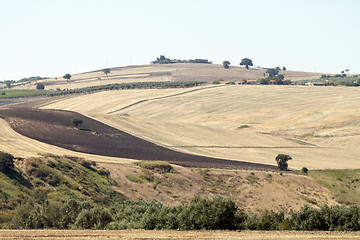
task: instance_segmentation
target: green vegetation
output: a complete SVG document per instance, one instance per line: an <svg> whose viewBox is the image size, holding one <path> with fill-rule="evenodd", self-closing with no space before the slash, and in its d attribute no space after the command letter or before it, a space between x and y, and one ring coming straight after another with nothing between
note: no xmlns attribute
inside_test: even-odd
<svg viewBox="0 0 360 240"><path fill-rule="evenodd" d="M83 121L82 119L74 118L73 117L72 122L75 126L77 128L81 123L82 125Z"/></svg>
<svg viewBox="0 0 360 240"><path fill-rule="evenodd" d="M319 79L315 79L298 81L296 83L299 85L303 85L307 82L321 83L325 85L326 86L352 86L356 87L360 86L360 76L358 75L351 75L351 76L344 74L337 74L333 75L322 75Z"/></svg>
<svg viewBox="0 0 360 240"><path fill-rule="evenodd" d="M108 68L104 68L106 69L103 69L104 74L108 77L108 74L112 73L110 72L112 71Z"/></svg>
<svg viewBox="0 0 360 240"><path fill-rule="evenodd" d="M36 89L40 90L44 90L45 88L44 84L40 83L39 82L36 86Z"/></svg>
<svg viewBox="0 0 360 240"><path fill-rule="evenodd" d="M230 62L228 61L223 61L223 67L226 69L228 69L230 64Z"/></svg>
<svg viewBox="0 0 360 240"><path fill-rule="evenodd" d="M176 172L174 168L168 163L163 161L139 161L141 162L136 162L135 164L140 167L143 168L160 173L172 173Z"/></svg>
<svg viewBox="0 0 360 240"><path fill-rule="evenodd" d="M105 170L101 169L89 168L83 166L84 160L76 157L64 156L59 156L51 154L42 154L41 156L24 160L19 160L21 169L10 165L7 169L6 173L0 171L0 224L8 221L18 209L22 207L30 211L40 204L64 203L70 199L75 199L83 201L87 201L98 206L107 207L117 202L125 200L126 197L112 189L116 183L106 175L102 174ZM11 154L1 153L1 159L13 159Z"/></svg>
<svg viewBox="0 0 360 240"><path fill-rule="evenodd" d="M67 83L69 81L72 76L68 73L64 75L63 78L67 80Z"/></svg>
<svg viewBox="0 0 360 240"><path fill-rule="evenodd" d="M50 90L4 90L0 92L0 99L9 98L31 97L38 96L56 96L72 94L90 93L100 91L109 90L132 89L156 89L179 88L186 88L203 85L206 83L204 82L138 82L134 83L130 83L112 84L98 86L94 86L82 88L66 90L56 90L58 91Z"/></svg>
<svg viewBox="0 0 360 240"><path fill-rule="evenodd" d="M318 183L329 189L337 202L347 205L355 204L360 205L360 169L356 169L352 170L313 170L308 173L311 178L317 179Z"/></svg>
<svg viewBox="0 0 360 240"><path fill-rule="evenodd" d="M289 155L282 154L278 154L275 159L278 165L278 168L281 170L287 170L288 168L287 160L288 161L292 159Z"/></svg>
<svg viewBox="0 0 360 240"><path fill-rule="evenodd" d="M246 68L249 69L249 66L253 66L253 64L252 60L248 58L245 58L241 60L240 65L241 66L245 65Z"/></svg>
<svg viewBox="0 0 360 240"><path fill-rule="evenodd" d="M121 202L109 208L101 208L94 206L88 202L69 199L63 203L51 202L45 202L34 205L24 204L18 208L13 218L4 227L20 229L37 229L42 228L65 229L144 229L148 230L157 229L172 229L193 230L197 229L208 230L226 229L231 230L285 230L308 231L322 230L329 231L358 231L360 227L360 208L354 205L349 207L341 206L322 206L318 209L305 205L298 211L292 211L289 215L285 216L284 212L266 211L260 216L248 214L242 210L238 209L232 200L220 197L206 198L195 197L190 203L176 206L168 206L159 202L142 200Z"/></svg>
<svg viewBox="0 0 360 240"><path fill-rule="evenodd" d="M242 125L237 128L241 129L248 128L251 126L247 125Z"/></svg>
<svg viewBox="0 0 360 240"><path fill-rule="evenodd" d="M0 172L7 174L8 173L12 170L14 169L14 156L8 153L0 151Z"/></svg>

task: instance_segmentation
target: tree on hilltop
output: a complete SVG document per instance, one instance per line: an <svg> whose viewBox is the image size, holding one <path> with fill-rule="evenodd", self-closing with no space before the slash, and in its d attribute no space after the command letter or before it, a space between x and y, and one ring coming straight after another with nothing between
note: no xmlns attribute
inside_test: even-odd
<svg viewBox="0 0 360 240"><path fill-rule="evenodd" d="M112 73L110 72L112 71L108 68L104 68L106 69L103 69L104 75L105 73L108 78L108 74Z"/></svg>
<svg viewBox="0 0 360 240"><path fill-rule="evenodd" d="M232 64L228 61L223 61L223 67L226 69L228 69L230 64Z"/></svg>
<svg viewBox="0 0 360 240"><path fill-rule="evenodd" d="M241 66L245 65L246 69L249 69L249 66L253 66L253 64L252 60L248 58L244 58L244 60L243 58L240 64L240 66Z"/></svg>
<svg viewBox="0 0 360 240"><path fill-rule="evenodd" d="M66 74L62 77L65 79L67 79L67 82L70 80L71 76L69 73Z"/></svg>

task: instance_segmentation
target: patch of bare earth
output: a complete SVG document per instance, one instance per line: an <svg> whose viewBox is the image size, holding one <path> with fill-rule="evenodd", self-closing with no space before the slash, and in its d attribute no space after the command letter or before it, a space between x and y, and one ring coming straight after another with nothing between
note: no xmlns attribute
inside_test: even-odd
<svg viewBox="0 0 360 240"><path fill-rule="evenodd" d="M169 205L175 205L188 202L195 196L211 197L219 195L233 199L241 209L245 209L248 212L260 214L267 210L282 210L287 213L291 210L297 210L302 206L307 204L316 208L322 204L333 205L337 204L327 189L321 186L312 178L305 176L288 173L268 172L260 171L238 170L210 169L189 168L178 166L173 166L176 171L168 173L161 173L147 170L133 164L99 163L99 166L109 169L112 178L116 180L119 185L115 189L133 200L141 199L150 200L157 200Z"/></svg>
<svg viewBox="0 0 360 240"><path fill-rule="evenodd" d="M274 231L270 232L250 231L244 231L240 232L234 231L158 231L136 230L85 230L0 230L0 239L22 239L27 240L31 239L44 240L61 240L100 239L144 239L148 240L163 239L184 239L188 240L199 239L234 239L253 240L258 239L279 240L302 239L317 239L350 240L360 239L360 232L310 232Z"/></svg>
<svg viewBox="0 0 360 240"><path fill-rule="evenodd" d="M43 142L75 151L105 156L142 160L160 160L167 161L174 164L191 167L227 168L232 169L250 169L277 170L274 166L214 158L188 154L174 151L157 145L106 125L90 118L74 112L57 110L45 110L26 108L4 108L0 110L0 117L5 119L15 131L30 138ZM84 120L80 127L74 127L71 119L78 118Z"/></svg>

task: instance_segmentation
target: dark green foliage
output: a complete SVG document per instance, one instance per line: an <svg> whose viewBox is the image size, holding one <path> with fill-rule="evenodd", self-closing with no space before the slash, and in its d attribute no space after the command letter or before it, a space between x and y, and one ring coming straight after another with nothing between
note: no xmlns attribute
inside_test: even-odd
<svg viewBox="0 0 360 240"><path fill-rule="evenodd" d="M286 218L283 211L266 211L260 217L248 214L242 210L237 210L234 201L220 197L211 199L196 197L189 204L174 206L167 206L159 202L142 200L121 202L109 209L92 206L87 202L71 199L63 203L50 203L46 200L41 204L33 204L26 202L18 208L10 225L12 228L23 229L49 228L60 229L145 229L149 230L158 229L195 229L214 230L218 229L239 230L286 230L309 231L319 230L324 231L360 231L360 208L354 205L349 207L341 206L322 206L319 210L305 205L298 211L292 211Z"/></svg>
<svg viewBox="0 0 360 240"><path fill-rule="evenodd" d="M228 69L230 64L230 62L228 61L223 61L223 67L226 69Z"/></svg>
<svg viewBox="0 0 360 240"><path fill-rule="evenodd" d="M40 90L44 90L45 88L44 84L40 83L39 82L36 86L36 89Z"/></svg>
<svg viewBox="0 0 360 240"><path fill-rule="evenodd" d="M182 229L234 229L236 224L235 221L235 215L237 208L234 202L229 199L227 199L220 197L215 197L214 199L200 198L196 197L189 204L185 205L183 209L178 216L179 224Z"/></svg>
<svg viewBox="0 0 360 240"><path fill-rule="evenodd" d="M268 69L267 69L266 73L269 74L269 77L273 77L277 75L279 72L279 70L272 68Z"/></svg>
<svg viewBox="0 0 360 240"><path fill-rule="evenodd" d="M125 83L118 83L98 86L94 86L76 89L72 89L56 91L50 90L10 90L4 91L5 95L0 95L0 98L17 98L23 97L46 96L59 96L71 94L90 93L107 90L111 90L142 89L156 89L179 88L188 88L196 86L200 86L205 84L205 82L200 82L191 81L187 82L147 82Z"/></svg>
<svg viewBox="0 0 360 240"><path fill-rule="evenodd" d="M305 167L303 167L302 170L303 173L307 174L308 173L308 169Z"/></svg>
<svg viewBox="0 0 360 240"><path fill-rule="evenodd" d="M287 170L288 168L287 160L288 161L292 159L289 155L282 154L278 154L275 159L278 165L278 168L281 170Z"/></svg>
<svg viewBox="0 0 360 240"><path fill-rule="evenodd" d="M240 66L245 65L245 66L248 70L249 66L253 66L253 64L252 60L248 58L245 58L241 60L240 65Z"/></svg>
<svg viewBox="0 0 360 240"><path fill-rule="evenodd" d="M76 219L76 220L74 224L74 228L83 229L104 229L105 226L112 221L113 221L113 219L109 212L106 210L98 207L94 207L94 208L82 210Z"/></svg>
<svg viewBox="0 0 360 240"><path fill-rule="evenodd" d="M9 173L14 167L14 159L13 155L10 154L5 152L0 151L0 172L7 173Z"/></svg>
<svg viewBox="0 0 360 240"><path fill-rule="evenodd" d="M77 118L73 118L75 119L72 119L72 121L76 128L77 127L79 127L77 126L83 123L83 120Z"/></svg>
<svg viewBox="0 0 360 240"><path fill-rule="evenodd" d="M105 73L108 78L108 74L112 73L110 72L112 71L108 68L106 68L102 70L104 73L104 75Z"/></svg>
<svg viewBox="0 0 360 240"><path fill-rule="evenodd" d="M62 77L67 80L67 82L70 80L71 76L69 73L66 74Z"/></svg>

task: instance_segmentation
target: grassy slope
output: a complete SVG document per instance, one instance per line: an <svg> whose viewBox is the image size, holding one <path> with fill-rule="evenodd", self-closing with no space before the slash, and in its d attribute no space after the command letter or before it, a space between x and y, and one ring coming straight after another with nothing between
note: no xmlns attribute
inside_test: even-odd
<svg viewBox="0 0 360 240"><path fill-rule="evenodd" d="M54 155L45 155L45 157L40 157L18 160L16 163L17 168L8 174L0 173L0 220L5 220L12 216L10 215L18 205L24 203L40 203L46 200L53 202L65 201L71 198L88 201L103 206L109 206L113 203L125 199L125 196L113 190L113 188L116 183L105 175L101 175L101 171L97 171L95 166L89 165L85 167L83 166L85 161L79 158L73 157L61 157Z"/></svg>

